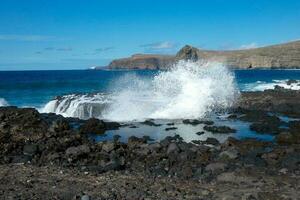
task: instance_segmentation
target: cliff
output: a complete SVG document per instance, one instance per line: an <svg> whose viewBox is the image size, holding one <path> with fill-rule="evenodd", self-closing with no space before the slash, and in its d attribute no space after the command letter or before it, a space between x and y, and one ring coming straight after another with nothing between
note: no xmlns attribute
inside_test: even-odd
<svg viewBox="0 0 300 200"><path fill-rule="evenodd" d="M235 68L243 69L252 68L270 68L274 69L279 68L300 68L300 41L296 41L283 44L268 46L259 48L242 50L220 51L206 50L198 49L194 47L187 45L182 48L175 56L157 55L152 55L140 54L134 55L129 58L118 59L111 62L108 67L111 69L163 69L167 68L177 61L182 59L187 60L191 60L196 61L200 59L211 61L215 61L222 62L230 67Z"/></svg>
<svg viewBox="0 0 300 200"><path fill-rule="evenodd" d="M141 54L140 54L136 54L128 58L125 58L114 60L110 63L108 67L111 69L161 69L169 67L175 61L174 56L164 55Z"/></svg>

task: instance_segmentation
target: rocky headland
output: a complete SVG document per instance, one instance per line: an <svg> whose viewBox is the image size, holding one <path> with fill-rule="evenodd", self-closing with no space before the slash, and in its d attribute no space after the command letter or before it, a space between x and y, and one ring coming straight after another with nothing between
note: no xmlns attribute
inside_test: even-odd
<svg viewBox="0 0 300 200"><path fill-rule="evenodd" d="M220 51L199 49L188 45L184 46L176 55L161 55L141 54L137 54L127 58L113 60L108 67L110 69L167 69L179 60L189 60L196 61L200 59L210 61L221 62L232 68L241 69L289 69L300 68L300 41L296 41L287 43L257 48L240 50L232 50Z"/></svg>
<svg viewBox="0 0 300 200"><path fill-rule="evenodd" d="M246 121L250 123L250 128L262 134L267 132L272 134L275 138L273 142L260 141L252 139L239 140L230 136L223 144L213 138L209 138L205 141L194 141L190 143L185 142L180 136L168 137L160 141L151 141L151 136L140 138L134 136L130 137L126 143L120 142L119 137L115 136L110 140L95 142L91 139L90 134L102 135L108 130L117 129L127 125L114 122L107 122L96 119L82 120L74 118L66 118L53 114L41 114L32 108L0 107L0 199L7 199L152 199L281 199L298 199L300 186L300 120L282 121L279 116L283 115L300 118L300 92L278 88L261 92L252 92L242 93L241 97L237 103L229 112L228 119ZM192 125L205 124L206 130L220 134L226 134L236 131L229 127L214 126L212 121L193 120L185 119L183 123ZM143 124L155 126L154 122L147 120ZM175 125L170 123L170 128Z"/></svg>

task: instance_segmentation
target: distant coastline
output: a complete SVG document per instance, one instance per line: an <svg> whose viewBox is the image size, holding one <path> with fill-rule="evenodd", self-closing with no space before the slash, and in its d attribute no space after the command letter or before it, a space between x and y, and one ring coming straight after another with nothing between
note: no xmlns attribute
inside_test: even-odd
<svg viewBox="0 0 300 200"><path fill-rule="evenodd" d="M167 69L179 60L191 60L196 61L201 59L216 62L221 62L233 69L300 69L300 41L296 41L287 43L269 46L257 48L241 50L216 51L212 50L205 50L196 48L189 45L184 46L176 55L143 54L137 54L130 56L132 57L117 59L113 60L107 67L95 67L94 70L105 69L121 70L124 69L130 70L147 69Z"/></svg>

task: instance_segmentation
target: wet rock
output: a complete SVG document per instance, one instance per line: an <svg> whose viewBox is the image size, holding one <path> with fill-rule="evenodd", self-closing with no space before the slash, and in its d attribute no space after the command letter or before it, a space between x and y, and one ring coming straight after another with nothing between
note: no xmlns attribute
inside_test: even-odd
<svg viewBox="0 0 300 200"><path fill-rule="evenodd" d="M215 138L208 137L204 142L206 144L214 145L218 145L221 143Z"/></svg>
<svg viewBox="0 0 300 200"><path fill-rule="evenodd" d="M274 90L281 91L285 91L285 88L281 86L277 85L275 85L274 88Z"/></svg>
<svg viewBox="0 0 300 200"><path fill-rule="evenodd" d="M213 125L214 122L213 121L205 120L188 119L186 119L182 121L184 125L185 124L189 124L195 126L200 124Z"/></svg>
<svg viewBox="0 0 300 200"><path fill-rule="evenodd" d="M205 132L204 131L200 131L200 132L195 133L200 136L201 135L205 134Z"/></svg>
<svg viewBox="0 0 300 200"><path fill-rule="evenodd" d="M149 136L143 136L142 138L145 142L154 141L154 139L153 139Z"/></svg>
<svg viewBox="0 0 300 200"><path fill-rule="evenodd" d="M132 136L128 138L128 142L127 144L129 148L133 148L138 146L147 142L144 138L139 138L135 136Z"/></svg>
<svg viewBox="0 0 300 200"><path fill-rule="evenodd" d="M289 85L298 83L298 81L296 80L291 79L285 82L287 83L285 84Z"/></svg>
<svg viewBox="0 0 300 200"><path fill-rule="evenodd" d="M236 130L231 128L227 126L204 126L203 129L210 132L215 133L235 133L236 131Z"/></svg>
<svg viewBox="0 0 300 200"><path fill-rule="evenodd" d="M106 129L105 124L104 122L100 120L95 118L90 118L92 119L87 120L80 128L81 133L88 134L104 134Z"/></svg>
<svg viewBox="0 0 300 200"><path fill-rule="evenodd" d="M256 132L264 134L268 133L271 134L276 134L280 132L280 128L281 122L279 118L275 116L265 116L265 118L259 120L250 125L250 130L256 131Z"/></svg>
<svg viewBox="0 0 300 200"><path fill-rule="evenodd" d="M227 117L229 119L237 119L239 117L235 114L232 114Z"/></svg>
<svg viewBox="0 0 300 200"><path fill-rule="evenodd" d="M166 130L164 131L176 130L178 128L176 127L169 127L164 129Z"/></svg>
<svg viewBox="0 0 300 200"><path fill-rule="evenodd" d="M150 120L144 120L146 121L142 122L142 124L150 126L161 126L161 124L157 124L154 122Z"/></svg>
<svg viewBox="0 0 300 200"><path fill-rule="evenodd" d="M165 125L170 126L174 126L176 124L172 122L173 123L168 123Z"/></svg>
<svg viewBox="0 0 300 200"><path fill-rule="evenodd" d="M116 122L106 122L104 123L105 125L105 129L108 130L115 130L119 129L120 126L121 128L121 124L120 124Z"/></svg>
<svg viewBox="0 0 300 200"><path fill-rule="evenodd" d="M120 140L121 136L119 135L114 135L113 137L113 141L116 142L118 142Z"/></svg>

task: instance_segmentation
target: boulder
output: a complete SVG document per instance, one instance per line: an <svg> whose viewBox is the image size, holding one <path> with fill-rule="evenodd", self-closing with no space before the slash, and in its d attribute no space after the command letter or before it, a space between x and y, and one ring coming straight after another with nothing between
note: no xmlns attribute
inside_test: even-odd
<svg viewBox="0 0 300 200"><path fill-rule="evenodd" d="M167 153L168 155L172 153L178 153L180 150L176 143L170 143L167 149Z"/></svg>
<svg viewBox="0 0 300 200"><path fill-rule="evenodd" d="M230 160L238 158L239 154L239 153L236 149L232 148L227 150L226 150L220 153L220 155L219 155L221 159L232 159Z"/></svg>
<svg viewBox="0 0 300 200"><path fill-rule="evenodd" d="M114 150L115 148L115 143L111 141L108 141L102 144L102 150L108 153Z"/></svg>
<svg viewBox="0 0 300 200"><path fill-rule="evenodd" d="M67 157L76 158L83 155L90 153L90 148L86 145L79 145L81 146L73 147L69 147L66 151L65 153Z"/></svg>
<svg viewBox="0 0 300 200"><path fill-rule="evenodd" d="M34 144L28 144L24 146L23 149L23 154L25 155L34 156L38 151L38 145Z"/></svg>

